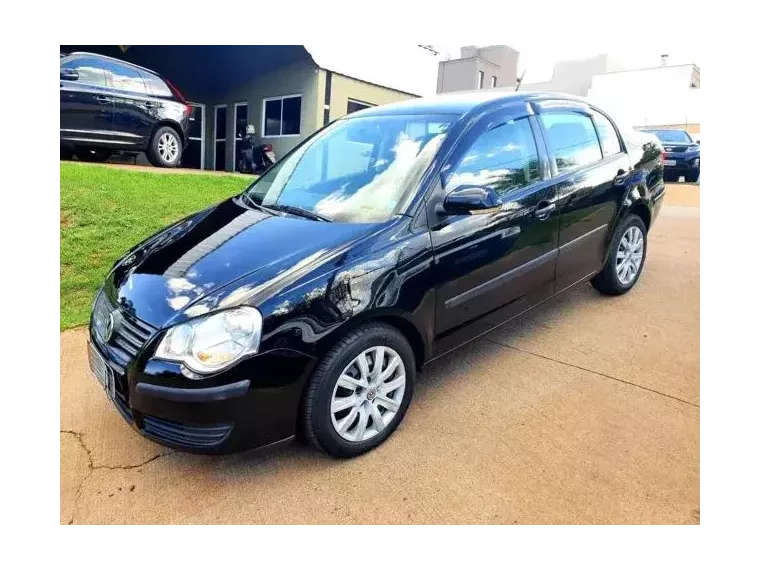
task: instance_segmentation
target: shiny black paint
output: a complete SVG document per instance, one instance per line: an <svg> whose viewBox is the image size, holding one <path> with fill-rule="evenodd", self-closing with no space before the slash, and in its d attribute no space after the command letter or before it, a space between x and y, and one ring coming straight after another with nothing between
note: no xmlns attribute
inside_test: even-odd
<svg viewBox="0 0 760 570"><path fill-rule="evenodd" d="M637 212L649 227L656 216L664 190L658 147L633 148L624 142L624 152L562 176L555 176L556 168L534 116L551 96L519 94L472 102L455 123L406 211L381 224L326 223L285 215L270 215L236 197L189 217L143 242L116 263L104 284L105 294L126 312L158 329L126 370L123 379L134 424L139 430L146 415L192 424L235 423L232 434L214 453L261 446L290 437L295 431L304 387L318 360L341 335L364 322L382 320L402 330L414 349L418 367L525 311L601 269L615 224L628 212ZM484 130L505 119L530 117L538 145L541 180L512 194L501 207L470 215L450 215L443 210L445 173ZM193 378L183 375L178 365L151 357L166 328L192 318L241 304L256 306L264 317L260 352L215 375ZM211 401L176 401L135 389L138 383L175 388L213 388L249 379L251 388L244 395ZM109 360L109 346L93 336L93 341ZM413 109L435 106L435 100L409 103ZM466 103L447 100L440 104L450 110ZM388 112L381 107L361 112L366 115ZM571 98L564 105L585 105Z"/></svg>
<svg viewBox="0 0 760 570"><path fill-rule="evenodd" d="M89 84L81 77L75 80L65 80L63 72L79 58L86 57L95 61L104 61L104 56L75 53L60 59L61 74L60 84L60 139L62 144L130 151L144 151L148 149L153 133L161 126L171 126L177 131L185 146L187 142L186 136L190 115L187 106L174 95L159 95L151 92L137 93L104 85ZM125 62L118 62L143 75L149 72Z"/></svg>

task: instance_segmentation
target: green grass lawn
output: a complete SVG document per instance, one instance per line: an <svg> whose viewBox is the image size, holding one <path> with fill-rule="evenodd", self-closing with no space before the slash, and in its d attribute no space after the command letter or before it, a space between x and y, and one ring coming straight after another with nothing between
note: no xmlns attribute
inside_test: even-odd
<svg viewBox="0 0 760 570"><path fill-rule="evenodd" d="M61 162L60 230L61 330L87 323L94 294L114 261L135 244L165 226L191 213L238 193L248 185L250 178L237 175L216 175L161 173L116 169L106 166Z"/></svg>

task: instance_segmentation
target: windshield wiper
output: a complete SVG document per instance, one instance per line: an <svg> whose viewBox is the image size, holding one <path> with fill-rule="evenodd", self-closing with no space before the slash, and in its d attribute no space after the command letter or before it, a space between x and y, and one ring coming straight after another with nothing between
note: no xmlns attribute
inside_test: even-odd
<svg viewBox="0 0 760 570"><path fill-rule="evenodd" d="M273 210L262 205L253 200L246 192L245 192L237 197L241 198L245 202L255 208L270 214L271 215L279 216L282 215Z"/></svg>
<svg viewBox="0 0 760 570"><path fill-rule="evenodd" d="M271 204L269 208L300 216L317 221L332 222L333 220L322 215L306 209L297 206L281 204Z"/></svg>

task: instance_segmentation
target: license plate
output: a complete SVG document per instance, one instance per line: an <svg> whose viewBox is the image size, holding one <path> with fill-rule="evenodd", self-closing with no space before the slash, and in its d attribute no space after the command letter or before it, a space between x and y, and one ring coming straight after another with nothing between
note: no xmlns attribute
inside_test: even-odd
<svg viewBox="0 0 760 570"><path fill-rule="evenodd" d="M275 162L275 156L274 152L270 151L265 152L265 153L268 159L273 163Z"/></svg>
<svg viewBox="0 0 760 570"><path fill-rule="evenodd" d="M97 350L92 344L88 344L88 352L90 368L98 382L102 385L109 398L113 399L115 395L115 390L113 373L103 358Z"/></svg>
<svg viewBox="0 0 760 570"><path fill-rule="evenodd" d="M676 161L674 160L664 160L663 163L664 166L674 166L676 165Z"/></svg>

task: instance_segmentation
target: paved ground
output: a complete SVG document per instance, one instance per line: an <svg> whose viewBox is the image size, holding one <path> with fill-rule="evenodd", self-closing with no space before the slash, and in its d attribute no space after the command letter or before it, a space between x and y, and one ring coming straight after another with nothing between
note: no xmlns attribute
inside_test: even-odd
<svg viewBox="0 0 760 570"><path fill-rule="evenodd" d="M699 423L699 188L683 185L670 191L668 204L651 233L647 267L634 292L621 298L602 298L589 285L579 287L431 365L419 378L414 402L397 434L376 451L354 460L338 461L298 444L271 453L212 458L174 452L144 440L126 426L87 372L84 331L76 330L61 334L61 523L699 523L700 492Z"/></svg>

